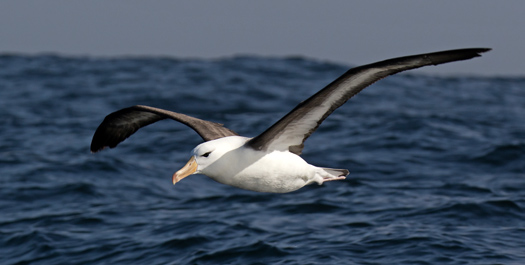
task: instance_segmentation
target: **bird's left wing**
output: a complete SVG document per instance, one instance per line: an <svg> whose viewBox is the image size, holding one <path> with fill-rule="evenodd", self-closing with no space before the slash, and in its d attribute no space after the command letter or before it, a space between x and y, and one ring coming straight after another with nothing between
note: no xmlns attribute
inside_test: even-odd
<svg viewBox="0 0 525 265"><path fill-rule="evenodd" d="M469 59L480 56L481 53L491 50L487 48L474 48L472 49L459 49L395 58L358 67L351 69L314 95L301 103L284 117L261 134L251 139L246 145L258 150L284 150L300 155L304 146L304 142L333 111L342 105L353 96L371 84L383 78L396 73L429 65L437 65L450 62Z"/></svg>
<svg viewBox="0 0 525 265"><path fill-rule="evenodd" d="M127 108L125 108L107 115L94 134L91 144L91 152L97 152L107 147L113 148L130 136L138 130L143 127L161 120L169 118L180 122L190 127L194 130L206 141L208 141L224 137L238 135L238 134L218 123L199 119L194 117L162 109L141 105L137 105Z"/></svg>

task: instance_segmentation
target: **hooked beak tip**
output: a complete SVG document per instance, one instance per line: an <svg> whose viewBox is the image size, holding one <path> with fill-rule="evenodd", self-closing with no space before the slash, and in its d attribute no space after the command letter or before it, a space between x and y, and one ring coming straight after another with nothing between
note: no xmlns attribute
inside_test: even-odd
<svg viewBox="0 0 525 265"><path fill-rule="evenodd" d="M192 156L190 160L187 162L185 166L175 173L173 174L172 181L173 185L174 185L181 180L186 177L190 175L195 173L197 170L198 165L196 161L194 156Z"/></svg>

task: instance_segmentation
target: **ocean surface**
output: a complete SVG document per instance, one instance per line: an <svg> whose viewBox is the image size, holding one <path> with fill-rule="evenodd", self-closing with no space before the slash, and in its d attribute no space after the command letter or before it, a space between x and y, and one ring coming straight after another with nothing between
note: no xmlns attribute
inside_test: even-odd
<svg viewBox="0 0 525 265"><path fill-rule="evenodd" d="M525 72L523 77L436 76L408 72L389 77L364 90L331 115L307 141L303 156L310 164L351 170L347 180L309 186L288 194L255 193L223 185L201 175L194 175L172 186L171 175L189 160L191 149L202 139L188 127L170 120L161 121L144 128L115 148L91 155L89 147L93 132L108 113L137 104L155 106L222 123L242 135L255 136L271 125L295 106L346 71L349 66L296 57L278 58L243 56L211 60L200 60L154 57L116 58L65 57L54 55L0 55L0 264L525 264ZM483 64L483 57L472 59Z"/></svg>

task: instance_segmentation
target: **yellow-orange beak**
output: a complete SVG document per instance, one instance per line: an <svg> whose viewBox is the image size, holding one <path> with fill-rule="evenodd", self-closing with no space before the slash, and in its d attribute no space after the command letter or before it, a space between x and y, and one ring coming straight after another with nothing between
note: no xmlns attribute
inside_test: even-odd
<svg viewBox="0 0 525 265"><path fill-rule="evenodd" d="M192 156L190 160L187 162L185 166L175 173L173 175L172 180L174 185L181 180L186 177L196 172L198 165L196 161L194 156Z"/></svg>

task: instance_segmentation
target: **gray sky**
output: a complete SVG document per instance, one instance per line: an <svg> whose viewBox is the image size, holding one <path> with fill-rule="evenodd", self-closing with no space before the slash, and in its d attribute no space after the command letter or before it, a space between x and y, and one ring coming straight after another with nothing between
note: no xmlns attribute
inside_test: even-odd
<svg viewBox="0 0 525 265"><path fill-rule="evenodd" d="M123 55L166 56L184 58L214 58L243 54L279 56L296 55L347 64L358 65L394 57L441 50L470 47L489 47L495 49L480 59L440 66L423 68L420 72L439 74L520 75L525 77L525 1L447 0L443 1L387 0L348 1L280 0L249 1L245 0L174 1L160 0L145 1L137 0L51 0L41 1L1 0L0 5L0 53L35 53L50 52L68 55L117 56Z"/></svg>

